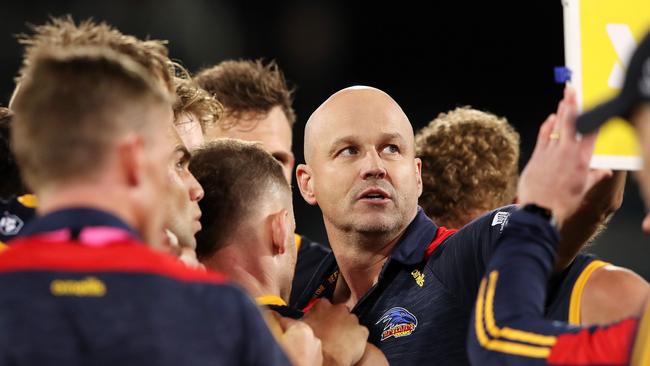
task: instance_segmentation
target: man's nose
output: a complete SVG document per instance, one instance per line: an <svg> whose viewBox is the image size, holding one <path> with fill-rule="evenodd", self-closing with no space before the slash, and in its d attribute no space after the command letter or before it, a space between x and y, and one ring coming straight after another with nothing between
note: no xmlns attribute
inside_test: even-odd
<svg viewBox="0 0 650 366"><path fill-rule="evenodd" d="M204 195L204 191L202 187L195 177L193 176L195 175L190 174L190 183L189 192L190 196L190 200L198 202L202 199Z"/></svg>
<svg viewBox="0 0 650 366"><path fill-rule="evenodd" d="M383 161L377 151L373 149L368 152L364 158L363 163L364 164L361 173L363 179L373 178L377 179L381 179L385 178L386 174L386 169Z"/></svg>

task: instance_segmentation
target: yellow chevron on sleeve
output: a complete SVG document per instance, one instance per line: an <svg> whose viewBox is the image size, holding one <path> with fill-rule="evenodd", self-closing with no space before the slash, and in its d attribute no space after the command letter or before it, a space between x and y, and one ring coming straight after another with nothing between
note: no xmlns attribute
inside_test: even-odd
<svg viewBox="0 0 650 366"><path fill-rule="evenodd" d="M488 332L493 338L497 338L502 337L517 341L546 346L553 346L556 342L556 337L538 334L530 332L513 329L506 327L502 328L498 328L495 321L493 308L496 284L498 279L498 271L492 271L489 276L490 280L489 281L486 298L486 305L485 310L486 324Z"/></svg>
<svg viewBox="0 0 650 366"><path fill-rule="evenodd" d="M581 300L586 283L595 270L610 264L606 262L598 260L594 260L584 268L574 284L570 297L569 314L569 324L574 325L581 325Z"/></svg>
<svg viewBox="0 0 650 366"><path fill-rule="evenodd" d="M486 297L486 279L482 280L478 296L475 314L475 328L479 344L486 349L499 352L534 358L547 358L550 354L551 348L547 346L528 345L500 339L513 337L516 341L523 341L529 343L540 343L551 346L555 344L555 337L542 335L509 328L500 329L495 325L492 311L493 309L494 290L498 276L498 272L494 271L489 275L490 279ZM485 327L488 327L488 332L493 339L487 336ZM484 328L484 314L486 318L486 325ZM488 323L491 323L492 329L490 330ZM485 303L487 300L487 307Z"/></svg>
<svg viewBox="0 0 650 366"><path fill-rule="evenodd" d="M294 233L294 237L296 246L296 251L299 252L302 242L302 236L296 233Z"/></svg>

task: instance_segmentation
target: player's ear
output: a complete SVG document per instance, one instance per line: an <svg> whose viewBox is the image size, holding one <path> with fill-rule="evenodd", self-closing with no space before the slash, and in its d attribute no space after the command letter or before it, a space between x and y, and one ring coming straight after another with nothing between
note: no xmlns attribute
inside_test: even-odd
<svg viewBox="0 0 650 366"><path fill-rule="evenodd" d="M421 174L422 163L420 158L415 158L414 160L416 177L418 190L418 197L420 197L422 193L423 190L423 186Z"/></svg>
<svg viewBox="0 0 650 366"><path fill-rule="evenodd" d="M137 186L141 183L143 171L143 167L145 156L144 146L142 138L134 135L126 136L119 145L118 149L119 153L120 165L124 179L128 185L133 187Z"/></svg>
<svg viewBox="0 0 650 366"><path fill-rule="evenodd" d="M313 177L311 169L308 165L304 164L299 164L296 169L296 173L297 183L300 190L301 194L307 203L311 205L316 205L317 203L314 192L313 183Z"/></svg>
<svg viewBox="0 0 650 366"><path fill-rule="evenodd" d="M273 254L282 255L287 249L287 235L293 235L288 231L289 219L289 213L285 208L275 213L271 214L270 218L271 220L271 234L273 249Z"/></svg>

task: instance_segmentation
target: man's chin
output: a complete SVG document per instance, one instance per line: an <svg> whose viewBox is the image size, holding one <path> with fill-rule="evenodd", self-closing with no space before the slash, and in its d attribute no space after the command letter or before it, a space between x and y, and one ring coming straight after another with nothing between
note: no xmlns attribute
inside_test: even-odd
<svg viewBox="0 0 650 366"><path fill-rule="evenodd" d="M196 241L194 236L189 234L183 235L179 235L179 245L184 248L189 248L193 249L196 248Z"/></svg>
<svg viewBox="0 0 650 366"><path fill-rule="evenodd" d="M367 234L382 234L391 232L397 229L401 225L396 218L377 217L379 218L367 218L363 220L359 221L354 225L357 232Z"/></svg>

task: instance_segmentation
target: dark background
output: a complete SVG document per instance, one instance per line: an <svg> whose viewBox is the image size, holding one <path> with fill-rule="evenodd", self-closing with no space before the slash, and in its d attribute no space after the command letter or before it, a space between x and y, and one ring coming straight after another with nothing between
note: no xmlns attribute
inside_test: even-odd
<svg viewBox="0 0 650 366"><path fill-rule="evenodd" d="M294 135L294 151L298 162L302 162L302 135L304 123L314 109L332 93L346 86L362 84L378 87L392 95L403 108L417 130L440 113L461 105L468 105L504 116L518 129L522 138L521 168L530 156L538 125L554 110L563 88L553 82L553 67L564 64L562 7L559 0L522 2L494 1L487 2L457 1L417 2L301 1L274 2L270 1L162 0L118 0L99 2L75 0L3 2L0 17L0 104L6 105L13 89L13 79L19 67L22 50L13 35L28 31L26 23L41 24L50 16L72 14L77 21L89 17L112 24L125 33L169 40L171 56L193 71L230 58L257 58L276 59L288 78L297 88L295 103L298 120ZM650 279L650 265L640 225L644 210L635 183L629 179L623 207L614 218L609 228L590 250L617 264L630 267ZM299 231L317 240L326 241L319 209L306 205L296 192L295 207Z"/></svg>

